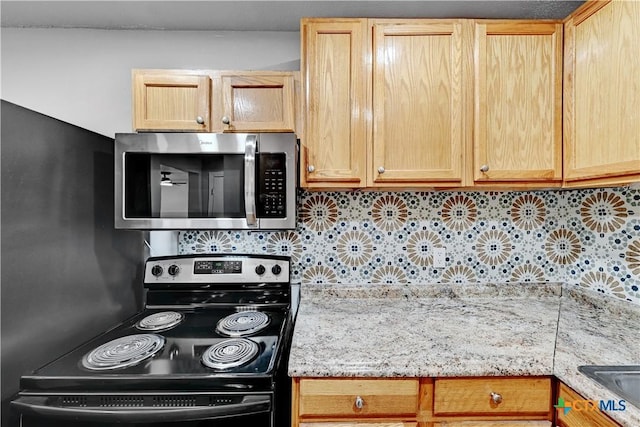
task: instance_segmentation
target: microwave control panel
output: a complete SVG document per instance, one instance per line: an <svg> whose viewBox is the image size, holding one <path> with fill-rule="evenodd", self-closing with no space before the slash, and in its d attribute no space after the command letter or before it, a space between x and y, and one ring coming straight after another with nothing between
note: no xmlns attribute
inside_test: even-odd
<svg viewBox="0 0 640 427"><path fill-rule="evenodd" d="M257 202L256 210L258 218L282 218L286 217L286 157L285 153L258 153Z"/></svg>

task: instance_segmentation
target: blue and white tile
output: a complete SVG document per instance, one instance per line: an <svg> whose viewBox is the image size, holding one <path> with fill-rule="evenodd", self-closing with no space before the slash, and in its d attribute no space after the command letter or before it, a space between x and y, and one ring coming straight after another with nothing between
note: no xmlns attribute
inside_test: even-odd
<svg viewBox="0 0 640 427"><path fill-rule="evenodd" d="M623 187L587 190L520 192L299 192L298 227L293 231L264 232L192 230L179 233L179 253L268 253L291 256L294 265L292 280L313 283L382 283L394 280L413 284L534 281L565 282L592 289L640 304L640 189ZM432 250L436 245L447 249L447 267L436 269L432 265Z"/></svg>

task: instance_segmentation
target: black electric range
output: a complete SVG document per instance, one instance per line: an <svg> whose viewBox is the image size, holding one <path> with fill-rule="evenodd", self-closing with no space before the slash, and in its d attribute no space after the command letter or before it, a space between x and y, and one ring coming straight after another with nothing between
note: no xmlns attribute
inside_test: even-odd
<svg viewBox="0 0 640 427"><path fill-rule="evenodd" d="M20 413L23 426L129 426L212 426L221 427L246 425L271 427L289 425L290 385L286 373L289 345L293 326L288 256L207 255L148 258L145 267L145 309L126 321L21 379L21 393L11 406Z"/></svg>

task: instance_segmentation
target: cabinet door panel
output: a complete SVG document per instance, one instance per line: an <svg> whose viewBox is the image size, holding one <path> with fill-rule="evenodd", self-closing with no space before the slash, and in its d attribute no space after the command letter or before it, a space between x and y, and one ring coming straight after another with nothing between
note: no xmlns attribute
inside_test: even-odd
<svg viewBox="0 0 640 427"><path fill-rule="evenodd" d="M303 187L360 187L365 185L366 141L367 67L366 20L356 19L330 20L303 20L303 39L302 68L305 96L305 126L302 158L303 176Z"/></svg>
<svg viewBox="0 0 640 427"><path fill-rule="evenodd" d="M373 21L374 50L373 99L373 161L371 168L372 185L379 186L398 184L431 184L435 182L460 182L462 178L461 158L462 154L462 32L460 23L451 21L438 22L418 21L401 23Z"/></svg>
<svg viewBox="0 0 640 427"><path fill-rule="evenodd" d="M184 75L167 73L162 74L139 72L134 71L133 78L133 87L134 130L172 130L195 131L209 131L210 96L211 86L209 77L204 75Z"/></svg>
<svg viewBox="0 0 640 427"><path fill-rule="evenodd" d="M634 175L636 180L640 179L640 73L640 2L630 1L613 1L599 8L586 9L586 14L577 16L565 25L565 182L587 179Z"/></svg>
<svg viewBox="0 0 640 427"><path fill-rule="evenodd" d="M474 152L474 180L479 181L561 181L562 175L562 25L558 23L533 23L529 21L503 22L497 21L480 21L476 23L475 53Z"/></svg>
<svg viewBox="0 0 640 427"><path fill-rule="evenodd" d="M292 75L279 75L273 74L263 75L253 73L249 75L221 75L223 105L221 117L213 119L222 121L225 116L229 123L223 123L223 131L232 131L236 132L253 131L292 132L295 125L294 110L294 79Z"/></svg>

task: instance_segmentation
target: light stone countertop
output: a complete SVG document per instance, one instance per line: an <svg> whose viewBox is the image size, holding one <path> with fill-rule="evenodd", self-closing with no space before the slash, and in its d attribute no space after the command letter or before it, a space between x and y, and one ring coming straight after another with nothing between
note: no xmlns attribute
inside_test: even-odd
<svg viewBox="0 0 640 427"><path fill-rule="evenodd" d="M430 377L465 376L520 376L555 375L586 398L608 400L611 393L577 371L577 365L585 364L639 364L638 331L640 307L572 287L545 283L539 284L458 285L454 284L420 285L303 285L289 360L289 375L293 377ZM640 427L640 409L627 404L627 411L608 414L625 425Z"/></svg>
<svg viewBox="0 0 640 427"><path fill-rule="evenodd" d="M577 370L578 365L640 365L640 306L579 289L574 286L565 286L562 295L554 362L554 375L586 398L596 400L613 400L617 401L622 398L593 381ZM625 425L633 427L640 427L640 409L627 402L625 411L607 411L608 415Z"/></svg>

